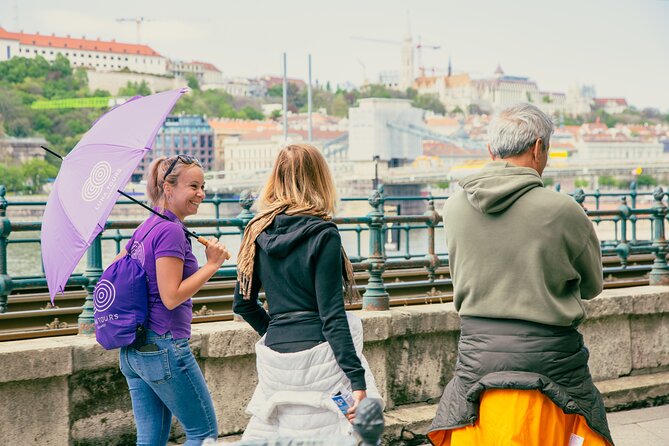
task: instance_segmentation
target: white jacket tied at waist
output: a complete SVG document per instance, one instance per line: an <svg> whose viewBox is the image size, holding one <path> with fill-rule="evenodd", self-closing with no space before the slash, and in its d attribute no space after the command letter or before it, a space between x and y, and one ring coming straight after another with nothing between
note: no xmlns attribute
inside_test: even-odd
<svg viewBox="0 0 669 446"><path fill-rule="evenodd" d="M341 412L331 398L331 393L341 386L351 392L351 383L337 363L329 343L325 342L308 350L292 353L278 353L266 347L264 335L256 344L256 357L258 377L258 384L246 411L252 417L243 435L243 439L271 438L289 436L293 437L335 435L352 435L352 425ZM348 322L356 352L364 368L368 397L381 399L367 361L362 353L363 343L363 332L361 320L351 313L347 313Z"/></svg>

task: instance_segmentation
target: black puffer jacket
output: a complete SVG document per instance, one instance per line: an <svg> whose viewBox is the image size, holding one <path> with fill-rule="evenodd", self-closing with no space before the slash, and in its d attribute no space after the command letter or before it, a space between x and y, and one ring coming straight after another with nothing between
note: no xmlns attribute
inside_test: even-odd
<svg viewBox="0 0 669 446"><path fill-rule="evenodd" d="M478 419L480 395L488 389L540 390L567 414L579 414L583 416L590 428L613 444L608 426L602 397L594 385L587 364L589 354L580 333L574 328L549 326L520 320L462 317L458 359L453 379L448 383L439 404L436 416L428 433L444 430L450 430L472 424Z"/></svg>

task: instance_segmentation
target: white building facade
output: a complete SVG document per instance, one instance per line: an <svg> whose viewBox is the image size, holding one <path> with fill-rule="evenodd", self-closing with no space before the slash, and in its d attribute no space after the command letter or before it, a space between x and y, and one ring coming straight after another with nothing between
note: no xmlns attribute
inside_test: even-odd
<svg viewBox="0 0 669 446"><path fill-rule="evenodd" d="M0 27L0 61L8 60L14 57L20 57L33 58L39 55L48 61L53 61L59 53L67 58L73 67L79 67L101 71L116 71L127 69L134 72L161 75L169 74L167 67L168 60L146 45L129 44L113 41L91 40L83 38L59 37L60 36L9 32Z"/></svg>
<svg viewBox="0 0 669 446"><path fill-rule="evenodd" d="M669 158L664 152L664 146L661 142L655 141L623 140L613 140L591 139L587 138L577 144L578 154L579 160L586 162L595 160L608 161L637 161L641 162L656 161Z"/></svg>
<svg viewBox="0 0 669 446"><path fill-rule="evenodd" d="M349 150L348 157L350 161L372 161L376 155L382 161L412 161L422 155L421 137L399 129L414 126L423 127L423 110L412 107L411 100L373 98L359 99L359 107L349 108Z"/></svg>

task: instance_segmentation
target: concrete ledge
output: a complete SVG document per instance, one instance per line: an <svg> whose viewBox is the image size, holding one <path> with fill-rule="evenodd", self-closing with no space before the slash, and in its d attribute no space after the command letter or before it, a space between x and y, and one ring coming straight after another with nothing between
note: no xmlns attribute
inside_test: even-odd
<svg viewBox="0 0 669 446"><path fill-rule="evenodd" d="M118 351L104 351L91 336L70 336L66 337L0 343L0 401L12 401L0 408L0 437L13 439L14 444L57 444L92 445L132 443L134 438L130 400L125 380L118 369ZM451 379L456 360L460 321L452 303L392 308L385 312L357 312L363 322L366 355L388 409L386 440L412 436L410 432L424 433L436 410L420 402L438 401L445 385ZM609 410L659 403L669 400L669 287L639 287L628 289L607 290L600 296L584 303L589 317L580 328L590 352L590 370L602 391ZM254 345L259 337L246 323L233 321L194 325L191 346L202 368L214 401L221 436L239 434L249 420L244 411L256 385ZM44 424L33 420L50 420Z"/></svg>
<svg viewBox="0 0 669 446"><path fill-rule="evenodd" d="M73 337L68 336L56 339L40 339L0 343L0 383L5 383L70 375L73 371L72 358L72 345Z"/></svg>
<svg viewBox="0 0 669 446"><path fill-rule="evenodd" d="M623 377L617 379L598 382L596 384L598 388L603 395L607 410L616 411L639 407L652 406L669 403L669 372L644 375L640 375Z"/></svg>

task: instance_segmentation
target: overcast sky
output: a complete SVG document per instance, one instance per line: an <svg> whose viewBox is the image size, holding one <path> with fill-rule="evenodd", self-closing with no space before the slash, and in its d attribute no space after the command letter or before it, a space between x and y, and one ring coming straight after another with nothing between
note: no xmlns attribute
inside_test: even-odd
<svg viewBox="0 0 669 446"><path fill-rule="evenodd" d="M669 0L506 0L432 0L337 0L333 1L307 0L117 0L111 1L55 0L0 0L0 25L10 31L38 32L136 42L136 25L131 22L118 22L119 18L143 17L147 19L141 26L141 40L164 56L175 59L213 62L226 76L256 76L281 73L282 51L288 53L288 76L307 79L307 55L312 53L314 81L361 84L365 78L377 82L379 71L399 69L400 45L354 39L358 37L400 42L407 33L409 24L415 42L441 47L437 50L422 50L423 66L446 70L450 56L454 73L466 72L475 78L490 77L499 63L508 75L527 76L536 81L541 90L565 92L573 84L595 85L598 97L624 97L639 108L651 106L669 112Z"/></svg>

